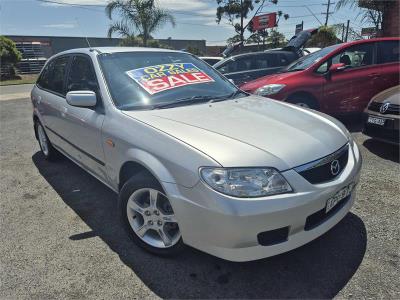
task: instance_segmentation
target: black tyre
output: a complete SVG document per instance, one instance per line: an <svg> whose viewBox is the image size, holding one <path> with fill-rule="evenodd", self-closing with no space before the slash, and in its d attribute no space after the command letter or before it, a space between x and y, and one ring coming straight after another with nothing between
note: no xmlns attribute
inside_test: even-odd
<svg viewBox="0 0 400 300"><path fill-rule="evenodd" d="M180 234L180 230L171 205L160 184L152 175L147 172L139 172L127 181L123 186L120 192L119 199L119 208L120 216L123 226L132 240L139 246L148 251L154 254L164 256L175 255L184 249L184 245Z"/></svg>
<svg viewBox="0 0 400 300"><path fill-rule="evenodd" d="M318 103L310 96L304 95L291 95L293 96L289 96L287 102L290 103L303 107L312 109L317 110L319 109Z"/></svg>
<svg viewBox="0 0 400 300"><path fill-rule="evenodd" d="M59 153L52 145L47 135L43 126L40 122L36 120L34 124L35 131L37 139L38 140L42 155L43 155L46 160L53 161L57 160L59 157Z"/></svg>

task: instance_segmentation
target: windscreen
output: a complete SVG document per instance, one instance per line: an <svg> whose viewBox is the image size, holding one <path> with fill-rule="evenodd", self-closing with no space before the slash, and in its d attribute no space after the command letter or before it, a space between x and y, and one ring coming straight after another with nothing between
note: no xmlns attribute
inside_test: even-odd
<svg viewBox="0 0 400 300"><path fill-rule="evenodd" d="M161 52L132 52L104 53L99 55L99 60L105 79L114 102L117 107L122 110L141 109L159 104L169 103L183 99L202 96L209 97L222 97L233 93L238 89L206 63L192 55L187 53L177 52Z"/></svg>
<svg viewBox="0 0 400 300"><path fill-rule="evenodd" d="M327 47L315 52L305 56L297 60L288 66L283 72L288 72L304 70L308 68L314 64L315 63L319 61L325 56L336 49L336 48L340 46L340 43L339 45L335 45Z"/></svg>

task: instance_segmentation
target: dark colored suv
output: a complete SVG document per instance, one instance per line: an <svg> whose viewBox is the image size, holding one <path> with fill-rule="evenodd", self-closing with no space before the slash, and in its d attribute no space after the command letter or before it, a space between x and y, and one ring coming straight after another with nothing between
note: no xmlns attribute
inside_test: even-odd
<svg viewBox="0 0 400 300"><path fill-rule="evenodd" d="M274 49L260 52L256 52L241 54L229 57L215 64L214 67L228 78L234 81L237 86L264 76L277 73L285 67L303 55L301 49L312 35L318 31L316 29L302 31L297 35L293 36L286 46L280 49Z"/></svg>

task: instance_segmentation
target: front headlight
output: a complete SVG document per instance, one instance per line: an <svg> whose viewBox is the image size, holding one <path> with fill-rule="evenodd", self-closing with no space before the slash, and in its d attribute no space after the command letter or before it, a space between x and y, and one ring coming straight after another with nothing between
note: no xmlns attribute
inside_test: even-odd
<svg viewBox="0 0 400 300"><path fill-rule="evenodd" d="M282 90L286 85L282 84L269 84L259 88L255 91L255 95L266 96L274 94L275 94Z"/></svg>
<svg viewBox="0 0 400 300"><path fill-rule="evenodd" d="M200 173L203 180L212 188L217 191L230 196L241 197L259 197L290 192L293 190L292 189L286 180L278 171L273 168L205 168L201 168Z"/></svg>

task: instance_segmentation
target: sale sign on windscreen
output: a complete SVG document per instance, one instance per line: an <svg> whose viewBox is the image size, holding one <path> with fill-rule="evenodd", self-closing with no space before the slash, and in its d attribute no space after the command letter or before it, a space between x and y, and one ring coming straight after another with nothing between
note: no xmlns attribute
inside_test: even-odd
<svg viewBox="0 0 400 300"><path fill-rule="evenodd" d="M188 85L211 82L215 82L212 78L193 64L191 63L173 63L169 64L163 64L135 69L126 72L126 74L139 84L144 89L150 94L155 94L164 91Z"/></svg>

